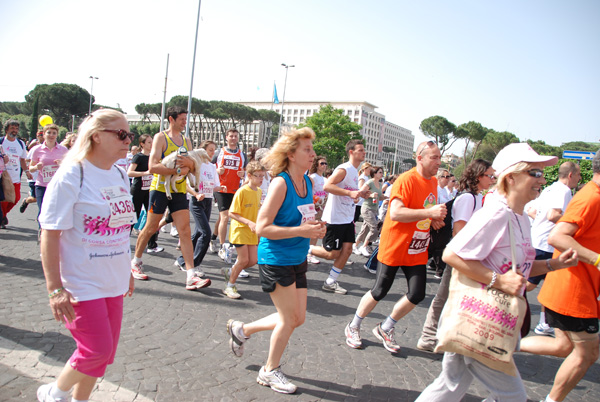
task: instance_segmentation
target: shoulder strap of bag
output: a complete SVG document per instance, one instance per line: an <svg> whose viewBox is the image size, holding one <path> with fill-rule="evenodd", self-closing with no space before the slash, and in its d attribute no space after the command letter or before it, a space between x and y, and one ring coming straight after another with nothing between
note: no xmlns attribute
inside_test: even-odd
<svg viewBox="0 0 600 402"><path fill-rule="evenodd" d="M513 230L513 226L512 221L510 214L509 215L509 230L510 244L511 250L512 268L513 272L517 273L516 252L516 248Z"/></svg>

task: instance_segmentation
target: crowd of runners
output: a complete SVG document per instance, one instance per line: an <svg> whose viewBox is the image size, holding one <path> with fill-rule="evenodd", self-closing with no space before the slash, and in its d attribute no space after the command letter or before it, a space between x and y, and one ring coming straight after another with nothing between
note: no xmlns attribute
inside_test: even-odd
<svg viewBox="0 0 600 402"><path fill-rule="evenodd" d="M428 269L440 280L416 348L435 353L439 319L448 298L451 273L454 269L487 287L520 296L542 283L538 301L544 306L532 336L525 336L518 346L522 352L564 357L545 401L563 401L597 359L599 350L598 328L600 280L600 250L593 231L600 218L600 153L593 158L593 179L573 195L581 180L580 165L567 161L558 167L558 180L545 188L544 167L557 164L557 157L539 155L526 143L510 144L491 161L474 159L458 178L441 167L441 151L433 140L417 145L414 168L400 175L386 175L384 168L365 161L365 147L360 139L346 143L346 162L329 170L327 158L316 154L312 144L316 134L308 127L282 134L270 149L254 149L247 156L239 147L239 133L234 127L226 132L226 146L220 148L212 141L202 141L196 154L191 139L184 136L187 110L174 106L167 111L168 128L154 136L142 135L134 146L125 115L111 110L97 110L85 119L76 134L70 133L60 145L57 141L58 127L49 123L30 144L18 139L19 123L9 119L3 126L0 163L3 181L12 180L15 197L5 202L6 181L0 188L2 229L7 226L14 206L23 214L30 203L37 202L42 262L53 316L70 330L78 346L56 381L38 388L39 401L87 400L97 381L114 360L120 333L124 296L132 296L136 281L149 280L143 266L143 254L163 252L157 235L170 222L182 254L172 263L186 273L182 280L186 290L199 290L212 284L202 265L206 253L217 253L223 261L224 298L243 299L244 288L238 289L237 278L249 276L247 269L257 264L262 291L269 293L275 309L272 314L251 322L232 319L225 324L232 353L240 358L253 334L271 330L270 345L265 363L258 372L257 382L281 393L293 393L297 389L280 370L280 360L295 329L305 321L307 301L307 264L322 264L329 273L320 290L344 296L342 273L352 253L363 256L365 268L374 278L342 333L349 348L362 348L361 322L387 295L400 270L407 283L407 291L372 332L386 350L395 354L402 350L393 333L400 320L425 299ZM445 353L440 376L422 392L419 401L460 401L475 377L490 391L489 401L527 401L521 377L506 374L461 354ZM30 187L28 198L20 200L21 174L25 173ZM214 203L220 212L214 226L209 222ZM169 154L177 154L174 166L161 163ZM138 236L132 256L130 236ZM523 335L529 333L529 320L525 320ZM507 269L515 263L518 272ZM357 234L357 221L363 221Z"/></svg>

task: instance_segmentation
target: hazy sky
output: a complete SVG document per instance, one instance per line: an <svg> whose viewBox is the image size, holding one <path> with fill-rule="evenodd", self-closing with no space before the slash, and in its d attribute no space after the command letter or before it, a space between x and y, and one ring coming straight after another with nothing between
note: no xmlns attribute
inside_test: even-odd
<svg viewBox="0 0 600 402"><path fill-rule="evenodd" d="M193 96L205 100L270 101L275 80L282 99L285 70L280 63L295 64L289 71L286 96L287 101L365 101L376 104L389 121L412 130L417 143L424 138L418 128L422 119L438 114L458 125L472 120L499 131L511 131L521 139L540 139L554 145L573 140L600 141L596 120L600 107L600 0L495 1L471 0L438 1L274 0L206 0L202 2ZM84 0L0 0L0 101L21 101L36 84L73 83L90 90L90 75L99 77L92 90L98 104L122 107L127 113L135 113L135 104L162 102L167 52L170 56L167 100L176 95L189 95L189 88L198 2L194 0L105 0L101 2Z"/></svg>

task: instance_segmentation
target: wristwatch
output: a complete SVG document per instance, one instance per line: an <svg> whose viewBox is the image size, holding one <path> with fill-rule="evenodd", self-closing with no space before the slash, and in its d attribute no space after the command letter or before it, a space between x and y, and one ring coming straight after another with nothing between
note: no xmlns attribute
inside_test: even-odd
<svg viewBox="0 0 600 402"><path fill-rule="evenodd" d="M181 173L181 169L179 166L176 170L177 174L180 175Z"/></svg>

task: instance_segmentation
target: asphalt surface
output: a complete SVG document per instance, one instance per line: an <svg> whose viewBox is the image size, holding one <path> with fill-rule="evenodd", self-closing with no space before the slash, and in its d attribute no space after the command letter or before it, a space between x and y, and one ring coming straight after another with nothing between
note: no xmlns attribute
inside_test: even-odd
<svg viewBox="0 0 600 402"><path fill-rule="evenodd" d="M295 395L281 395L256 383L257 372L266 360L270 333L257 333L247 342L244 356L237 359L229 350L226 323L229 318L252 321L275 311L268 295L259 288L257 266L249 270L251 278L238 280L239 300L230 300L221 293L225 283L219 272L225 264L215 255L209 253L201 267L212 281L211 287L197 291L187 291L184 286L185 274L172 264L178 255L176 239L162 232L158 244L166 249L160 254L144 254L144 267L151 280L137 282L134 297L126 300L121 338L115 362L98 382L91 397L92 401L245 401L262 400L329 401L412 401L441 371L441 355L419 351L416 346L427 310L439 283L429 271L426 299L396 325L396 338L402 347L401 353L393 355L386 351L370 330L388 315L393 305L406 291L406 282L400 273L388 295L363 322L364 350L352 349L345 345L344 327L351 320L360 299L373 283L374 277L362 268L366 259L355 254L351 258L353 264L345 267L339 281L348 291L347 295L328 294L320 289L331 267L329 262L308 266L308 310L305 324L294 332L282 360L282 371L299 387ZM32 203L23 215L16 206L9 215L9 227L0 232L0 401L35 401L38 385L53 381L75 348L69 332L51 317L37 242L37 206ZM531 401L539 401L548 393L561 359L517 353L515 359ZM596 362L569 397L569 401L600 401L600 365ZM481 385L474 381L464 401L480 401L488 395ZM530 297L535 324L540 309L533 293ZM214 207L212 223L217 215Z"/></svg>

